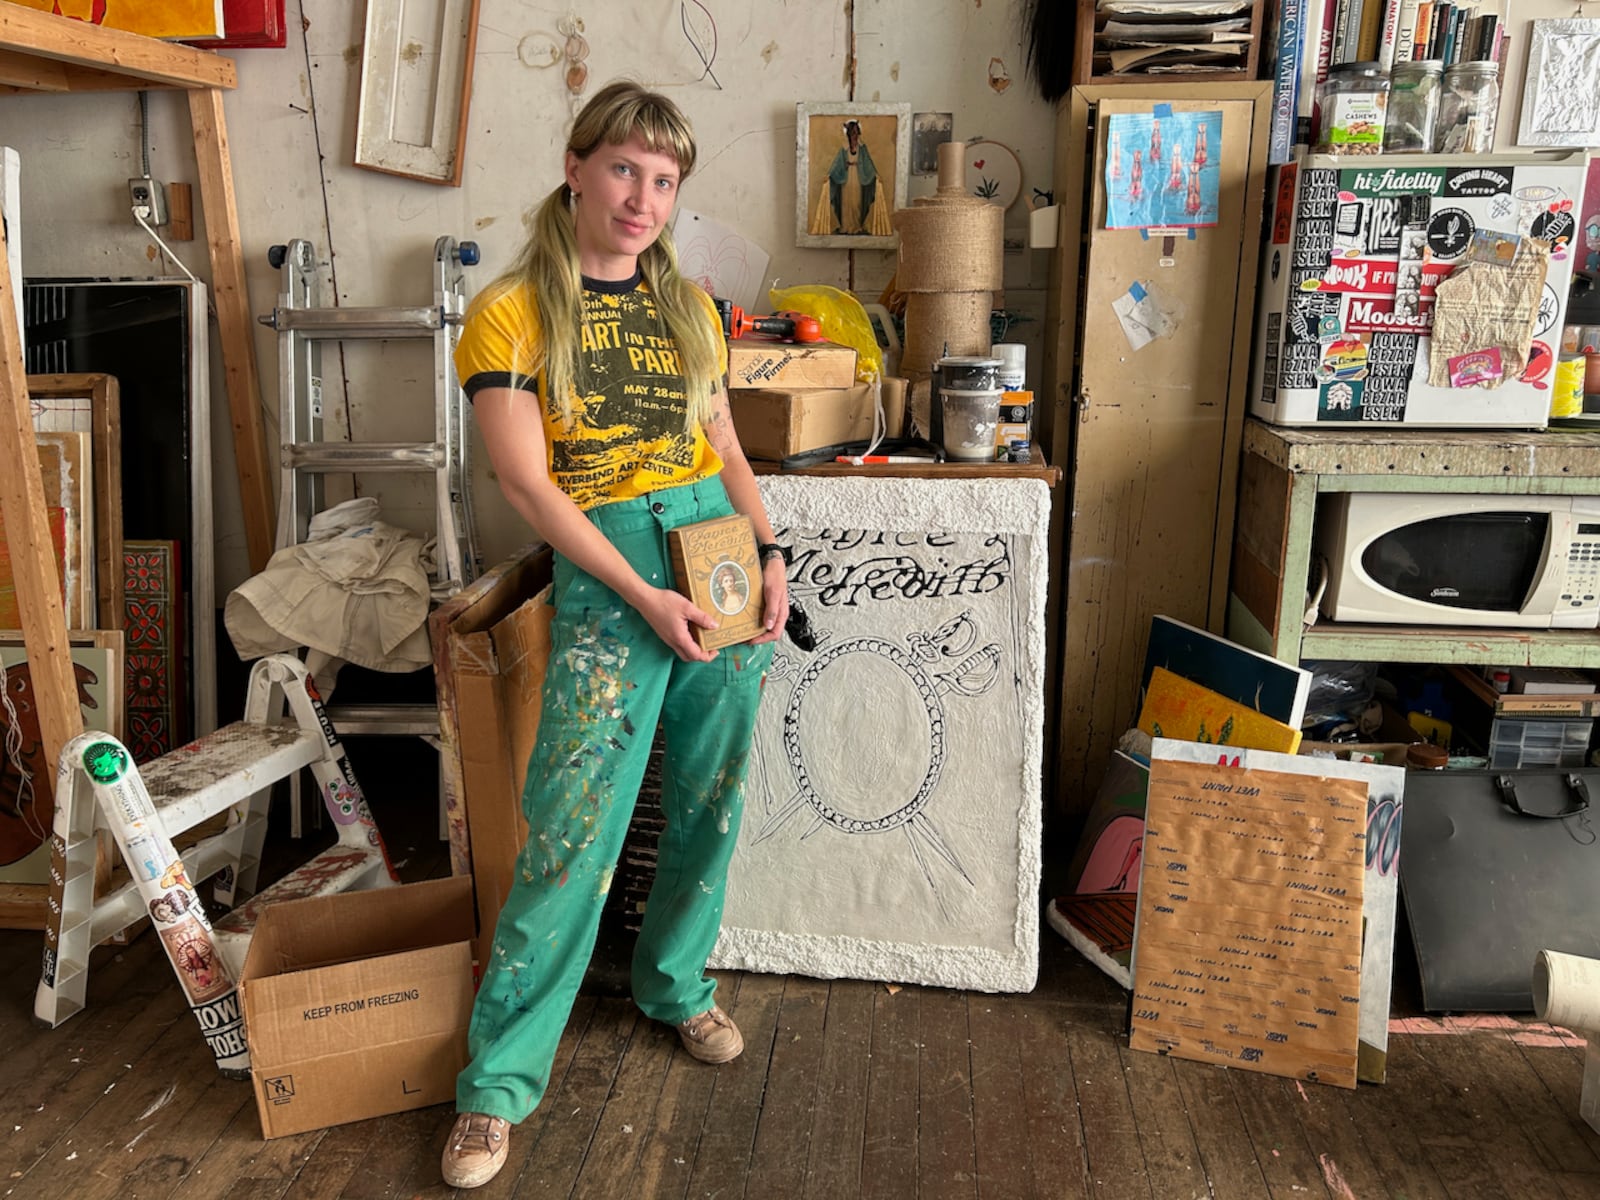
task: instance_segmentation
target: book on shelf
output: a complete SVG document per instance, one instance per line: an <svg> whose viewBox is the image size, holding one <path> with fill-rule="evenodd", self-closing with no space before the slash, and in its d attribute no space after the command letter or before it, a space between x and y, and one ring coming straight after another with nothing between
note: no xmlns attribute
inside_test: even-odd
<svg viewBox="0 0 1600 1200"><path fill-rule="evenodd" d="M1454 664L1447 672L1468 693L1491 708L1494 717L1527 720L1567 720L1600 718L1600 692L1576 690L1578 687L1593 688L1592 682L1572 685L1575 690L1563 694L1545 693L1500 693L1474 669Z"/></svg>
<svg viewBox="0 0 1600 1200"><path fill-rule="evenodd" d="M1300 57L1300 73L1297 88L1297 144L1310 144L1315 120L1316 85L1327 76L1332 40L1332 23L1337 0L1302 0L1302 51Z"/></svg>
<svg viewBox="0 0 1600 1200"><path fill-rule="evenodd" d="M1377 61L1380 36L1384 10L1387 0L1363 0L1360 21L1355 50L1354 61L1365 62Z"/></svg>
<svg viewBox="0 0 1600 1200"><path fill-rule="evenodd" d="M1390 71L1398 56L1401 0L1384 0L1376 54L1376 59L1383 71Z"/></svg>
<svg viewBox="0 0 1600 1200"><path fill-rule="evenodd" d="M1297 141L1299 108L1298 91L1301 81L1301 61L1305 54L1305 38L1302 22L1302 14L1308 0L1279 0L1276 18L1276 37L1271 44L1275 44L1268 163L1274 165L1290 162Z"/></svg>
<svg viewBox="0 0 1600 1200"><path fill-rule="evenodd" d="M1415 37L1419 0L1398 0L1396 7L1394 62L1408 62L1414 60Z"/></svg>
<svg viewBox="0 0 1600 1200"><path fill-rule="evenodd" d="M1414 60L1424 60L1428 58L1429 41L1436 0L1418 0L1413 31L1413 52L1412 56Z"/></svg>
<svg viewBox="0 0 1600 1200"><path fill-rule="evenodd" d="M1356 0L1336 0L1332 44L1331 48L1330 65L1336 65L1349 61L1345 51L1351 18L1351 5Z"/></svg>
<svg viewBox="0 0 1600 1200"><path fill-rule="evenodd" d="M763 629L762 573L752 524L747 516L735 514L676 527L667 533L676 589L720 623L715 629L691 628L697 642L706 651L745 642L758 635Z"/></svg>

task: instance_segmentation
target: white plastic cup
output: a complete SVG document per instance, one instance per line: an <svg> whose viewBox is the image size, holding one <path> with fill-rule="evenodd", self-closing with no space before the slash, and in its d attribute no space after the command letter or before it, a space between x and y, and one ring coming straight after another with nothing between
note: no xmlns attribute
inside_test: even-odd
<svg viewBox="0 0 1600 1200"><path fill-rule="evenodd" d="M1000 390L973 391L942 388L940 395L943 418L943 444L947 459L973 462L994 460L1001 394Z"/></svg>

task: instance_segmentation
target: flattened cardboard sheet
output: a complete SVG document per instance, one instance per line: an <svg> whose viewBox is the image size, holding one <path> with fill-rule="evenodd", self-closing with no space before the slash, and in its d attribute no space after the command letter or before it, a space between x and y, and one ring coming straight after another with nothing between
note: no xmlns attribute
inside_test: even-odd
<svg viewBox="0 0 1600 1200"><path fill-rule="evenodd" d="M1262 771L1243 775L1224 766L1155 761L1152 765L1146 813L1146 836L1135 940L1132 1048L1352 1088L1356 1085L1362 929L1362 900L1367 818L1365 783Z"/></svg>

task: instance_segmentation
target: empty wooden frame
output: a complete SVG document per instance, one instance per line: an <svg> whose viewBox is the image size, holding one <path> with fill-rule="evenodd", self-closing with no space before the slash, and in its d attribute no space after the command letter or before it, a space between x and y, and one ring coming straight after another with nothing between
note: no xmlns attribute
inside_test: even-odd
<svg viewBox="0 0 1600 1200"><path fill-rule="evenodd" d="M461 180L480 0L368 0L354 161L357 166L429 182L459 186Z"/></svg>

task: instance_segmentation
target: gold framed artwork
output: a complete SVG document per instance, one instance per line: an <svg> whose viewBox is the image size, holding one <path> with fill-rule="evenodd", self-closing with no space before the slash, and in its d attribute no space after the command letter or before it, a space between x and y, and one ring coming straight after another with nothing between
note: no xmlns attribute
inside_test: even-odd
<svg viewBox="0 0 1600 1200"><path fill-rule="evenodd" d="M99 619L91 624L100 629L120 629L123 622L123 547L120 394L116 378L104 373L28 375L27 383L33 426L36 432L80 432L90 434L92 468L94 583L95 611Z"/></svg>
<svg viewBox="0 0 1600 1200"><path fill-rule="evenodd" d="M906 206L910 170L911 116L909 103L800 102L797 106L797 246L854 249L893 249L897 242L890 220L893 210Z"/></svg>

